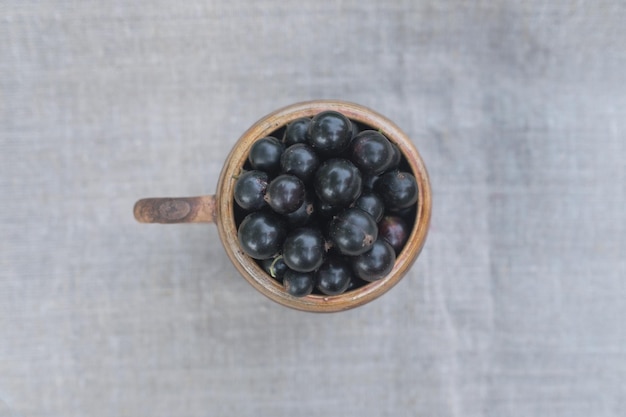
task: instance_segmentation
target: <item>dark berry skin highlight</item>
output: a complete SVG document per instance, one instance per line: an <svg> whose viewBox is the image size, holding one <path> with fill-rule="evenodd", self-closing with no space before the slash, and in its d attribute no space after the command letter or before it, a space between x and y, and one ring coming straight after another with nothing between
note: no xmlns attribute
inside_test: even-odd
<svg viewBox="0 0 626 417"><path fill-rule="evenodd" d="M396 216L384 216L382 220L378 223L379 238L384 240L392 246L396 254L399 254L406 242L410 233L409 225L400 217Z"/></svg>
<svg viewBox="0 0 626 417"><path fill-rule="evenodd" d="M293 175L283 173L270 182L267 188L265 196L265 200L274 211L280 214L287 214L296 211L302 204L305 198L306 188L300 179Z"/></svg>
<svg viewBox="0 0 626 417"><path fill-rule="evenodd" d="M352 271L350 265L343 257L337 256L332 256L327 259L317 271L316 273L317 289L322 293L326 295L337 295L345 292L349 285L352 277Z"/></svg>
<svg viewBox="0 0 626 417"><path fill-rule="evenodd" d="M364 280L370 282L376 281L386 276L392 269L396 259L394 249L385 241L381 240L377 240L372 246L370 250L352 259L352 267L355 275Z"/></svg>
<svg viewBox="0 0 626 417"><path fill-rule="evenodd" d="M234 196L235 200L240 207L249 211L261 209L267 205L264 199L269 180L267 173L255 170L243 172L238 178L234 190Z"/></svg>
<svg viewBox="0 0 626 417"><path fill-rule="evenodd" d="M345 159L330 159L322 163L315 174L314 183L313 183L315 191L319 199L331 206L342 207L349 205L361 194L362 188L362 177L360 171L349 161Z"/></svg>
<svg viewBox="0 0 626 417"><path fill-rule="evenodd" d="M283 276L283 284L287 293L295 297L303 297L311 294L315 286L315 272L301 272L288 269Z"/></svg>
<svg viewBox="0 0 626 417"><path fill-rule="evenodd" d="M320 163L317 155L311 147L305 144L302 143L291 146L285 150L281 156L281 172L291 174L296 176L306 183L312 178Z"/></svg>
<svg viewBox="0 0 626 417"><path fill-rule="evenodd" d="M296 227L303 226L309 223L315 213L315 202L316 200L314 194L311 190L306 190L305 195L304 201L298 209L293 212L283 215L290 227Z"/></svg>
<svg viewBox="0 0 626 417"><path fill-rule="evenodd" d="M376 174L384 172L391 163L394 157L394 150L388 139L379 132L372 130L361 131L350 143L350 160L360 169L364 172L370 172Z"/></svg>
<svg viewBox="0 0 626 417"><path fill-rule="evenodd" d="M239 226L238 231L238 238L239 244L243 251L252 258L260 260L270 258L277 254L281 248L287 233L286 223L277 215L268 211L258 211L249 214L243 220Z"/></svg>
<svg viewBox="0 0 626 417"><path fill-rule="evenodd" d="M312 118L308 134L309 134L308 143L318 152L324 155L337 155L346 149L352 138L352 125L350 120L340 113L333 111L323 111Z"/></svg>
<svg viewBox="0 0 626 417"><path fill-rule="evenodd" d="M284 275L288 268L285 263L282 256L278 256L266 259L261 261L262 266L265 271L271 276L280 282L282 282Z"/></svg>
<svg viewBox="0 0 626 417"><path fill-rule="evenodd" d="M306 143L308 140L308 132L311 121L311 118L304 117L294 120L287 125L283 138L283 142L286 146L290 146L299 143Z"/></svg>
<svg viewBox="0 0 626 417"><path fill-rule="evenodd" d="M331 222L329 228L329 236L335 247L344 255L353 256L359 255L369 250L378 237L378 229L376 223L371 215L357 208L349 208L337 214Z"/></svg>
<svg viewBox="0 0 626 417"><path fill-rule="evenodd" d="M249 153L248 160L254 169L271 173L279 172L280 167L280 158L285 148L285 147L279 140L274 137L266 137L260 139L253 144Z"/></svg>
<svg viewBox="0 0 626 417"><path fill-rule="evenodd" d="M354 206L370 214L374 218L375 222L379 222L382 218L384 214L385 209L383 200L376 194L372 192L365 192L355 201Z"/></svg>
<svg viewBox="0 0 626 417"><path fill-rule="evenodd" d="M382 175L375 185L375 190L382 198L389 209L401 209L409 207L417 203L418 195L418 187L414 176L407 172L402 172L397 170L393 170Z"/></svg>
<svg viewBox="0 0 626 417"><path fill-rule="evenodd" d="M325 241L321 232L316 228L303 227L290 232L284 242L283 249L283 259L285 263L290 269L301 272L310 272L315 270L320 267L324 260L325 256Z"/></svg>

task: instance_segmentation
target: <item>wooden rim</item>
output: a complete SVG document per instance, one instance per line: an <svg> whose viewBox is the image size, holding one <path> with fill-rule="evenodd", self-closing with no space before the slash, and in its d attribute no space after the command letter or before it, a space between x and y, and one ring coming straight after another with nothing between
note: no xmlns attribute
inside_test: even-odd
<svg viewBox="0 0 626 417"><path fill-rule="evenodd" d="M260 119L242 135L231 151L221 172L217 188L216 221L220 237L228 255L236 268L251 285L267 297L285 306L304 311L319 312L332 312L350 309L364 304L381 296L399 282L417 258L425 242L431 215L431 192L427 171L419 153L409 138L395 124L385 117L366 107L352 103L334 100L315 100L291 105L280 109ZM239 248L234 213L234 201L233 197L235 178L245 163L252 144L257 140L268 135L293 120L302 117L310 117L324 110L335 110L356 121L380 130L394 143L398 146L409 164L418 184L419 190L418 204L415 223L407 243L397 259L392 271L384 278L355 290L336 296L311 295L300 298L289 295L277 281L272 278L252 259Z"/></svg>

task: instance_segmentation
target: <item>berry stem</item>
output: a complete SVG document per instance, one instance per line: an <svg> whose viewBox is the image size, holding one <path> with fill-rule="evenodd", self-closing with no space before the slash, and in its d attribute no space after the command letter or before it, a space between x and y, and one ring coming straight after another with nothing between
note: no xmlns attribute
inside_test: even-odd
<svg viewBox="0 0 626 417"><path fill-rule="evenodd" d="M276 257L275 257L269 268L270 274L273 277L271 278L276 278L276 274L275 265L277 261L283 258L283 257L284 256L280 255Z"/></svg>

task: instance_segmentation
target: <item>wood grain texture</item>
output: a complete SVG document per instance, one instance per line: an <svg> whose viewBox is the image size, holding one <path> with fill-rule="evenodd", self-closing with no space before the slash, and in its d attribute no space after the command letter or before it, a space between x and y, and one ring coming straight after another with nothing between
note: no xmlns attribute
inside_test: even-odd
<svg viewBox="0 0 626 417"><path fill-rule="evenodd" d="M141 199L134 204L133 212L136 220L142 223L159 223L163 224L180 223L211 223L215 221L215 213L216 201L215 196L202 196L198 197L158 198L153 198Z"/></svg>

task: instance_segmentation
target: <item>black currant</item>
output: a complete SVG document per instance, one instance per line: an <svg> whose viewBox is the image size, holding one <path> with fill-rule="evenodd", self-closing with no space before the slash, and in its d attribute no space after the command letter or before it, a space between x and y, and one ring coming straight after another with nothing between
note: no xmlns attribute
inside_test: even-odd
<svg viewBox="0 0 626 417"><path fill-rule="evenodd" d="M376 194L372 192L363 192L359 198L355 201L354 206L370 214L374 218L375 222L379 222L382 218L385 210L384 204L381 198Z"/></svg>
<svg viewBox="0 0 626 417"><path fill-rule="evenodd" d="M375 191L382 197L386 207L393 209L401 209L409 207L415 204L418 198L418 187L414 176L410 173L393 170L382 175L375 185Z"/></svg>
<svg viewBox="0 0 626 417"><path fill-rule="evenodd" d="M399 148L396 144L390 142L393 150L393 156L389 164L385 169L385 170L389 170L398 168L402 158L402 155Z"/></svg>
<svg viewBox="0 0 626 417"><path fill-rule="evenodd" d="M367 130L359 133L350 144L350 160L364 172L371 172L379 174L386 170L394 156L394 151L391 144L387 138L377 131L371 130Z"/></svg>
<svg viewBox="0 0 626 417"><path fill-rule="evenodd" d="M283 138L283 143L288 146L298 143L306 143L308 138L308 129L312 119L304 117L294 120L287 125Z"/></svg>
<svg viewBox="0 0 626 417"><path fill-rule="evenodd" d="M309 295L313 291L315 284L315 276L314 272L301 272L288 269L283 276L283 284L286 292L295 297L303 297Z"/></svg>
<svg viewBox="0 0 626 417"><path fill-rule="evenodd" d="M284 275L288 268L285 263L282 256L276 256L276 257L263 260L261 262L263 268L270 276L274 278L280 282L282 282Z"/></svg>
<svg viewBox="0 0 626 417"><path fill-rule="evenodd" d="M376 223L371 215L358 208L349 208L339 213L330 223L329 228L329 236L332 241L339 252L345 255L354 256L359 255L369 250L378 237L378 231Z"/></svg>
<svg viewBox="0 0 626 417"><path fill-rule="evenodd" d="M275 214L268 211L259 211L248 214L243 220L239 226L238 231L238 240L242 249L246 254L255 259L265 259L273 257L280 250L287 233L286 224L280 217Z"/></svg>
<svg viewBox="0 0 626 417"><path fill-rule="evenodd" d="M372 246L370 250L352 259L352 264L353 272L360 278L366 281L371 282L378 280L386 276L392 269L396 259L394 250L385 240L377 240Z"/></svg>
<svg viewBox="0 0 626 417"><path fill-rule="evenodd" d="M409 236L410 230L406 222L401 218L397 216L384 216L378 225L378 230L379 238L384 240L389 243L397 254L402 250Z"/></svg>
<svg viewBox="0 0 626 417"><path fill-rule="evenodd" d="M379 180L379 176L373 173L364 173L363 176L362 185L364 190L373 190L375 186L375 183Z"/></svg>
<svg viewBox="0 0 626 417"><path fill-rule="evenodd" d="M335 256L331 256L323 263L316 273L316 277L317 287L319 291L326 295L337 295L346 291L350 283L352 275L352 271L350 265L341 257Z"/></svg>
<svg viewBox="0 0 626 417"><path fill-rule="evenodd" d="M283 216L287 221L290 226L303 226L307 224L311 220L312 216L315 212L315 203L317 200L311 190L306 190L304 200L302 204L296 211L283 215Z"/></svg>
<svg viewBox="0 0 626 417"><path fill-rule="evenodd" d="M351 291L362 287L370 283L368 282L363 280L353 275L347 288L346 291Z"/></svg>
<svg viewBox="0 0 626 417"><path fill-rule="evenodd" d="M313 117L309 129L309 135L308 142L316 151L326 155L338 154L346 148L352 138L352 126L350 120L340 113L333 111L324 111Z"/></svg>
<svg viewBox="0 0 626 417"><path fill-rule="evenodd" d="M303 227L295 230L289 233L283 244L283 257L284 261L289 268L296 271L303 272L313 271L318 268L324 260L325 254L325 241L321 232L316 228Z"/></svg>
<svg viewBox="0 0 626 417"><path fill-rule="evenodd" d="M277 139L271 136L269 137L261 138L252 145L248 158L249 161L253 168L262 171L270 173L278 172L280 168L280 158L284 150L284 145Z"/></svg>
<svg viewBox="0 0 626 417"><path fill-rule="evenodd" d="M293 175L287 174L283 174L273 179L268 185L265 196L265 200L273 210L280 214L286 214L296 211L303 203L305 196L305 187L300 179Z"/></svg>
<svg viewBox="0 0 626 417"><path fill-rule="evenodd" d="M359 196L362 190L362 179L360 171L349 161L345 159L329 159L320 165L315 174L314 182L314 186L317 196L324 202L332 206L340 207L349 205Z"/></svg>
<svg viewBox="0 0 626 417"><path fill-rule="evenodd" d="M306 182L311 179L319 165L319 159L315 151L309 146L303 143L299 143L288 147L283 153L281 157L281 168L283 173L288 173L299 177L302 181Z"/></svg>
<svg viewBox="0 0 626 417"><path fill-rule="evenodd" d="M351 132L351 139L352 139L357 136L360 132L360 130L358 124L354 121L351 120L352 131Z"/></svg>
<svg viewBox="0 0 626 417"><path fill-rule="evenodd" d="M414 205L402 209L390 208L386 210L386 214L392 215L400 217L408 223L406 224L410 224L414 223L417 207L418 206Z"/></svg>
<svg viewBox="0 0 626 417"><path fill-rule="evenodd" d="M261 171L253 170L242 173L237 179L234 189L234 196L235 200L239 206L246 210L258 210L266 206L264 198L269 179L267 174Z"/></svg>

